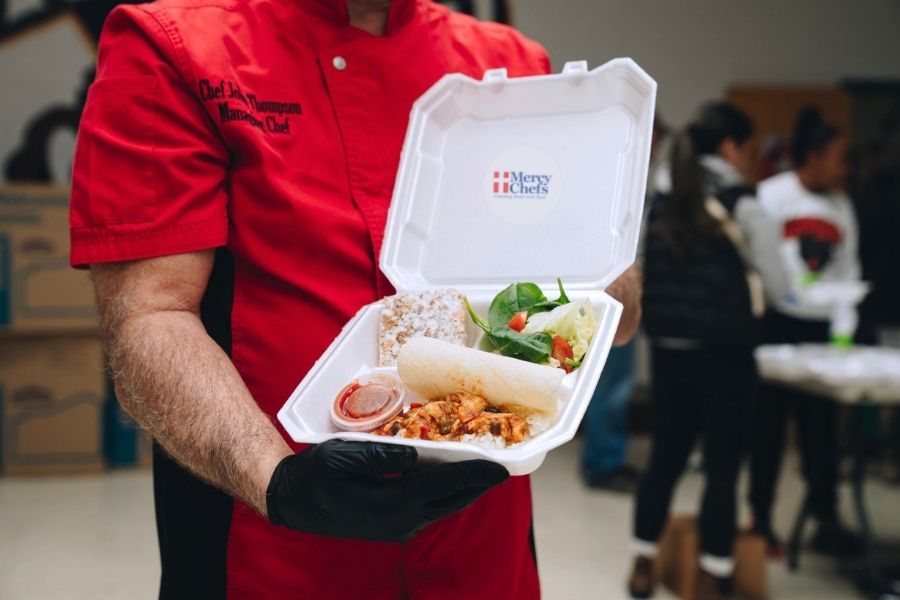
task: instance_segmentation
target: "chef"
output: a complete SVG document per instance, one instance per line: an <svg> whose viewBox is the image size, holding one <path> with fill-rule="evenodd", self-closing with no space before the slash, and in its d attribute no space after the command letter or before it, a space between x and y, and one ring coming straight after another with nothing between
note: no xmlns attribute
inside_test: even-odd
<svg viewBox="0 0 900 600"><path fill-rule="evenodd" d="M532 541L530 482L484 460L417 468L414 448L338 440L306 448L291 444L273 417L293 388L358 308L394 291L376 265L411 103L445 73L460 72L478 78L487 68L506 67L511 77L547 73L550 65L544 49L506 26L480 22L423 0L162 0L150 4L121 6L108 16L100 42L98 69L81 122L74 169L71 208L71 263L91 268L99 300L102 332L120 403L155 438L154 487L162 570L160 598L537 598L539 588ZM612 286L628 310L619 336L627 337L637 324L638 279L630 271Z"/></svg>

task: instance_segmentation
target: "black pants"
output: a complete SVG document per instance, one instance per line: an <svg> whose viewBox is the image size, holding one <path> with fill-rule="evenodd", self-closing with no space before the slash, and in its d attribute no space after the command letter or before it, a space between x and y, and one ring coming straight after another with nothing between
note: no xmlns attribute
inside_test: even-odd
<svg viewBox="0 0 900 600"><path fill-rule="evenodd" d="M786 425L789 413L795 415L803 474L809 488L812 514L821 519L833 519L836 514L837 453L837 408L834 401L778 386L763 385L758 400L751 447L751 466L750 499L756 526L760 531L771 527L771 514L784 449ZM766 342L773 343L827 342L829 337L828 322L800 320L776 312L766 316L764 328Z"/></svg>
<svg viewBox="0 0 900 600"><path fill-rule="evenodd" d="M650 463L638 490L635 519L635 535L638 539L652 542L658 540L667 519L672 493L698 437L703 439L706 482L699 519L701 549L706 553L721 557L731 556L736 522L736 481L751 425L758 378L751 348L711 348L699 350L670 350L654 347L652 355L653 391L652 399L653 445Z"/></svg>

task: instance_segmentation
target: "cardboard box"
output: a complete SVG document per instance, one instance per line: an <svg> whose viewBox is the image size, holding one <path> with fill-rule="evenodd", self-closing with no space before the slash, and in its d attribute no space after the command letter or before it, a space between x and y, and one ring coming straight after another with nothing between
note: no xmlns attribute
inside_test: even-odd
<svg viewBox="0 0 900 600"><path fill-rule="evenodd" d="M153 461L153 438L144 430L139 430L137 438L137 467L148 468L152 467Z"/></svg>
<svg viewBox="0 0 900 600"><path fill-rule="evenodd" d="M103 454L108 467L121 467L132 466L137 463L138 441L139 427L123 410L117 400L110 384L108 388L108 394L103 406Z"/></svg>
<svg viewBox="0 0 900 600"><path fill-rule="evenodd" d="M659 542L657 565L659 581L683 600L693 600L696 575L699 557L699 540L697 519L692 516L672 515ZM764 600L767 596L766 569L766 544L763 537L744 532L737 534L734 548L735 566L734 577L735 589L739 596L748 600Z"/></svg>
<svg viewBox="0 0 900 600"><path fill-rule="evenodd" d="M102 409L106 392L106 384L101 346L97 336L40 337L0 338L0 456L0 470L4 474L42 474L98 471L103 468L102 445Z"/></svg>
<svg viewBox="0 0 900 600"><path fill-rule="evenodd" d="M108 393L104 403L103 412L103 453L106 464L111 467L148 467L152 465L152 439L148 433L137 425L124 411L118 402L111 382L108 382Z"/></svg>
<svg viewBox="0 0 900 600"><path fill-rule="evenodd" d="M36 186L0 186L0 333L57 333L62 331L85 332L96 329L96 312L92 282L87 271L77 271L69 268L69 191L68 187Z"/></svg>

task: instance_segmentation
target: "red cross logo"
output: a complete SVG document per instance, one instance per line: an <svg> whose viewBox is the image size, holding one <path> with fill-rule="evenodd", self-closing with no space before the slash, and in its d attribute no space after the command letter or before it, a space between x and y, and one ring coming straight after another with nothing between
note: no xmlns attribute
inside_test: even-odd
<svg viewBox="0 0 900 600"><path fill-rule="evenodd" d="M493 193L496 194L501 193L508 194L510 186L510 173L507 171L499 172L501 171L493 171Z"/></svg>

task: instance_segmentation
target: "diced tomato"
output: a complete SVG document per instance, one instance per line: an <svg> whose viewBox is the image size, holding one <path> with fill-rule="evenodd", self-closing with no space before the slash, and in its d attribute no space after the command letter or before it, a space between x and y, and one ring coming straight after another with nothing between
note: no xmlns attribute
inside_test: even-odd
<svg viewBox="0 0 900 600"><path fill-rule="evenodd" d="M423 406L423 403L413 402L411 404L410 402L409 408L412 409L419 408Z"/></svg>
<svg viewBox="0 0 900 600"><path fill-rule="evenodd" d="M514 331L521 332L524 328L526 324L528 313L527 315L527 311L521 311L513 315L508 324L508 327Z"/></svg>
<svg viewBox="0 0 900 600"><path fill-rule="evenodd" d="M555 335L552 339L552 347L551 356L560 362L560 366L568 373L572 371L573 367L566 362L566 359L573 359L573 352L571 346L565 339Z"/></svg>

